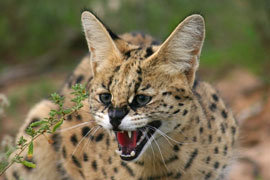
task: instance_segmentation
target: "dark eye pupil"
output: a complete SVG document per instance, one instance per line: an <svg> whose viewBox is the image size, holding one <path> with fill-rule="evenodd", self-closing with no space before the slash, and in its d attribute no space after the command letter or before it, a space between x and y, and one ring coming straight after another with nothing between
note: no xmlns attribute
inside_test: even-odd
<svg viewBox="0 0 270 180"><path fill-rule="evenodd" d="M103 93L105 94L100 94L99 96L100 100L103 104L107 105L111 103L111 94L107 93Z"/></svg>

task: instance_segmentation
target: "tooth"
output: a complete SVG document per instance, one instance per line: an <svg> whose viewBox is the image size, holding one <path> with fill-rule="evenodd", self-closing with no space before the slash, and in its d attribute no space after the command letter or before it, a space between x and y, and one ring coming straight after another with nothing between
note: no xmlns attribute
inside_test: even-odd
<svg viewBox="0 0 270 180"><path fill-rule="evenodd" d="M132 134L131 130L130 132L129 130L128 133L129 138L131 138Z"/></svg>
<svg viewBox="0 0 270 180"><path fill-rule="evenodd" d="M135 151L132 151L130 154L132 157L135 156Z"/></svg>
<svg viewBox="0 0 270 180"><path fill-rule="evenodd" d="M122 154L122 150L120 150L116 149L115 152L119 155L121 155Z"/></svg>

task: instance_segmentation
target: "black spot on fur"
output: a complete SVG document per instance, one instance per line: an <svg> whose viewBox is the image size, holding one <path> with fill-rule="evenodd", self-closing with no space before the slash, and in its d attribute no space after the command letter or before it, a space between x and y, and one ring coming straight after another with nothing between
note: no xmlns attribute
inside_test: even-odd
<svg viewBox="0 0 270 180"><path fill-rule="evenodd" d="M184 110L182 115L185 116L188 112L188 110L184 109L186 110Z"/></svg>
<svg viewBox="0 0 270 180"><path fill-rule="evenodd" d="M101 169L101 170L105 178L107 177L107 174L104 168Z"/></svg>
<svg viewBox="0 0 270 180"><path fill-rule="evenodd" d="M206 164L210 164L209 163L211 159L211 157L209 155L206 159Z"/></svg>
<svg viewBox="0 0 270 180"><path fill-rule="evenodd" d="M173 94L170 92L163 92L162 95L164 96Z"/></svg>
<svg viewBox="0 0 270 180"><path fill-rule="evenodd" d="M197 142L197 137L195 135L192 139L193 142Z"/></svg>
<svg viewBox="0 0 270 180"><path fill-rule="evenodd" d="M95 141L96 139L96 142L98 142L102 140L104 136L104 135L105 134L101 133L96 137Z"/></svg>
<svg viewBox="0 0 270 180"><path fill-rule="evenodd" d="M15 178L15 180L19 180L20 179L17 171L13 171L12 174L13 178Z"/></svg>
<svg viewBox="0 0 270 180"><path fill-rule="evenodd" d="M182 98L176 95L175 98L176 100L180 100Z"/></svg>
<svg viewBox="0 0 270 180"><path fill-rule="evenodd" d="M225 144L223 154L226 155L227 155L228 146L226 145Z"/></svg>
<svg viewBox="0 0 270 180"><path fill-rule="evenodd" d="M226 130L225 131L225 127L223 123L221 123L220 126L222 133L225 134Z"/></svg>
<svg viewBox="0 0 270 180"><path fill-rule="evenodd" d="M80 121L81 120L82 120L81 114L80 116L79 113L76 117L76 119Z"/></svg>
<svg viewBox="0 0 270 180"><path fill-rule="evenodd" d="M225 120L228 116L226 111L224 110L222 110L221 114L224 119L225 117Z"/></svg>
<svg viewBox="0 0 270 180"><path fill-rule="evenodd" d="M53 142L52 145L54 149L54 150L58 152L60 148L62 140L62 137L57 133L53 134L51 137Z"/></svg>
<svg viewBox="0 0 270 180"><path fill-rule="evenodd" d="M89 159L88 156L86 153L83 153L83 159L86 163Z"/></svg>
<svg viewBox="0 0 270 180"><path fill-rule="evenodd" d="M126 162L121 161L121 166L123 166L127 171L130 175L130 176L134 177L135 175L133 171L127 164L128 163L124 163Z"/></svg>
<svg viewBox="0 0 270 180"><path fill-rule="evenodd" d="M216 154L220 153L219 152L219 151L218 147L215 147L214 152Z"/></svg>
<svg viewBox="0 0 270 180"><path fill-rule="evenodd" d="M97 163L94 159L94 161L92 161L92 167L96 172L98 168L97 166Z"/></svg>
<svg viewBox="0 0 270 180"><path fill-rule="evenodd" d="M72 156L72 160L75 165L79 168L81 168L81 164L78 160L73 154Z"/></svg>
<svg viewBox="0 0 270 180"><path fill-rule="evenodd" d="M63 146L62 150L62 154L65 159L66 159L67 155L65 146Z"/></svg>
<svg viewBox="0 0 270 180"><path fill-rule="evenodd" d="M211 171L210 173L209 171L205 176L205 180L208 180L212 175Z"/></svg>
<svg viewBox="0 0 270 180"><path fill-rule="evenodd" d="M182 177L182 175L179 171L174 177L174 179L177 179L180 180L178 179Z"/></svg>
<svg viewBox="0 0 270 180"><path fill-rule="evenodd" d="M200 130L201 135L202 134L204 130L203 127L200 127L199 132Z"/></svg>
<svg viewBox="0 0 270 180"><path fill-rule="evenodd" d="M173 114L176 114L181 111L179 109L175 111L174 110Z"/></svg>
<svg viewBox="0 0 270 180"><path fill-rule="evenodd" d="M152 47L148 47L146 50L145 58L146 58L153 54L153 50Z"/></svg>
<svg viewBox="0 0 270 180"><path fill-rule="evenodd" d="M215 94L212 95L213 100L217 102L219 99L217 95Z"/></svg>
<svg viewBox="0 0 270 180"><path fill-rule="evenodd" d="M76 80L76 84L78 84L82 82L84 78L84 76L83 75L79 75Z"/></svg>
<svg viewBox="0 0 270 180"><path fill-rule="evenodd" d="M208 138L208 142L211 143L212 141L212 135L209 135Z"/></svg>
<svg viewBox="0 0 270 180"><path fill-rule="evenodd" d="M85 179L85 177L82 171L80 170L78 171L82 178Z"/></svg>
<svg viewBox="0 0 270 180"><path fill-rule="evenodd" d="M76 146L78 142L76 134L73 134L70 138L70 140L74 146Z"/></svg>
<svg viewBox="0 0 270 180"><path fill-rule="evenodd" d="M118 173L118 171L117 167L114 167L113 170L115 173Z"/></svg>
<svg viewBox="0 0 270 180"><path fill-rule="evenodd" d="M181 103L178 103L178 106L183 106L185 104Z"/></svg>
<svg viewBox="0 0 270 180"><path fill-rule="evenodd" d="M173 128L175 129L179 128L181 125L182 124L178 124Z"/></svg>
<svg viewBox="0 0 270 180"><path fill-rule="evenodd" d="M91 129L87 126L86 126L82 128L81 134L83 137L87 135L87 137L90 130Z"/></svg>
<svg viewBox="0 0 270 180"><path fill-rule="evenodd" d="M210 108L210 109L213 113L217 108L216 104L214 103L212 103L209 108Z"/></svg>
<svg viewBox="0 0 270 180"><path fill-rule="evenodd" d="M191 166L193 161L196 157L198 154L198 149L195 149L191 154L188 161L187 162L184 167L185 171L186 170Z"/></svg>
<svg viewBox="0 0 270 180"><path fill-rule="evenodd" d="M120 70L120 66L116 66L116 69L115 67L114 72L118 72Z"/></svg>
<svg viewBox="0 0 270 180"><path fill-rule="evenodd" d="M173 162L179 159L177 155L175 155L169 158L170 159L165 160L165 164L168 164Z"/></svg>
<svg viewBox="0 0 270 180"><path fill-rule="evenodd" d="M219 162L215 162L214 167L216 169L220 168L219 167Z"/></svg>
<svg viewBox="0 0 270 180"><path fill-rule="evenodd" d="M173 149L176 153L177 151L178 153L179 149L178 145L174 145Z"/></svg>
<svg viewBox="0 0 270 180"><path fill-rule="evenodd" d="M67 118L68 121L71 121L72 119L72 115L68 115Z"/></svg>
<svg viewBox="0 0 270 180"><path fill-rule="evenodd" d="M236 132L236 129L233 125L231 128L231 132L234 136Z"/></svg>

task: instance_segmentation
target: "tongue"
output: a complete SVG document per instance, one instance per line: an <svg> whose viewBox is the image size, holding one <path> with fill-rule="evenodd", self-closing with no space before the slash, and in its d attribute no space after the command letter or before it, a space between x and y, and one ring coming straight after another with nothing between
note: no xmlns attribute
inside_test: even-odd
<svg viewBox="0 0 270 180"><path fill-rule="evenodd" d="M122 147L127 148L131 150L131 149L135 149L136 145L137 137L138 135L137 131L132 131L131 134L132 132L131 138L129 138L128 133L129 132L126 131L122 132L117 132L117 138L119 143Z"/></svg>

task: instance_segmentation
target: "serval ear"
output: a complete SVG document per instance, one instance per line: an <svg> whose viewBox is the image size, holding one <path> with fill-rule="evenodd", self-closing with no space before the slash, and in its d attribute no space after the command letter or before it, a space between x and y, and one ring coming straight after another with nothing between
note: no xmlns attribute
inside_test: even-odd
<svg viewBox="0 0 270 180"><path fill-rule="evenodd" d="M85 35L90 53L90 59L91 67L93 75L94 75L101 69L109 63L111 64L116 63L121 59L121 54L117 48L112 38L116 38L118 37L113 34L111 37L111 32L107 30L103 24L91 13L88 11L84 11L81 16L82 24Z"/></svg>
<svg viewBox="0 0 270 180"><path fill-rule="evenodd" d="M179 24L171 34L160 47L148 60L152 65L156 64L158 69L162 70L169 74L173 75L177 73L184 73L186 76L189 84L192 87L195 78L195 74L197 69L199 65L199 58L205 35L205 29L204 20L202 16L198 15L191 15Z"/></svg>

